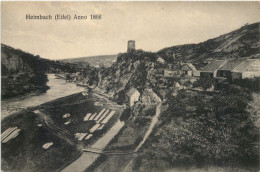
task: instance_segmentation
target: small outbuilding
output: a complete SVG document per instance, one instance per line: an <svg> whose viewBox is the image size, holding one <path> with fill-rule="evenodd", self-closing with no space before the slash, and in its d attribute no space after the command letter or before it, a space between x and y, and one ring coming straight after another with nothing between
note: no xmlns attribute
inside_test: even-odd
<svg viewBox="0 0 260 172"><path fill-rule="evenodd" d="M184 76L200 76L200 72L195 68L195 66L190 63L184 63L181 67L182 72L186 75Z"/></svg>
<svg viewBox="0 0 260 172"><path fill-rule="evenodd" d="M129 99L128 98L129 102L129 105L130 107L134 105L135 102L139 101L140 94L138 90L134 88L131 88L127 93L127 95Z"/></svg>

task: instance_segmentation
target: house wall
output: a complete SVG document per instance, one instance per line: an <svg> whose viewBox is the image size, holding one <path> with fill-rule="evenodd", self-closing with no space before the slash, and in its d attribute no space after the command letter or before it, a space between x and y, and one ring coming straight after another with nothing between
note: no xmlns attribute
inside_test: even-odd
<svg viewBox="0 0 260 172"><path fill-rule="evenodd" d="M190 76L200 76L200 71L196 70L195 70L191 68L186 64L182 66L182 70L185 74L185 75ZM189 71L187 72L185 73L185 71Z"/></svg>
<svg viewBox="0 0 260 172"><path fill-rule="evenodd" d="M192 76L192 71L185 71L185 75L188 76Z"/></svg>
<svg viewBox="0 0 260 172"><path fill-rule="evenodd" d="M140 93L139 92L135 92L130 98L130 102L129 103L130 107L134 105L135 102L139 101Z"/></svg>
<svg viewBox="0 0 260 172"><path fill-rule="evenodd" d="M200 75L200 71L196 70L193 71L193 76L195 76L199 77Z"/></svg>
<svg viewBox="0 0 260 172"><path fill-rule="evenodd" d="M242 73L236 72L232 72L231 74L232 80L237 79L241 79L242 77Z"/></svg>
<svg viewBox="0 0 260 172"><path fill-rule="evenodd" d="M242 79L246 78L250 78L259 77L260 76L260 72L256 71L246 71L242 73Z"/></svg>
<svg viewBox="0 0 260 172"><path fill-rule="evenodd" d="M229 78L233 75L231 75L231 71L225 70L218 70L217 73L217 77L222 77Z"/></svg>
<svg viewBox="0 0 260 172"><path fill-rule="evenodd" d="M217 71L215 71L214 70L213 75L214 78L217 77Z"/></svg>
<svg viewBox="0 0 260 172"><path fill-rule="evenodd" d="M187 76L192 76L192 69L186 64L182 66L181 71Z"/></svg>

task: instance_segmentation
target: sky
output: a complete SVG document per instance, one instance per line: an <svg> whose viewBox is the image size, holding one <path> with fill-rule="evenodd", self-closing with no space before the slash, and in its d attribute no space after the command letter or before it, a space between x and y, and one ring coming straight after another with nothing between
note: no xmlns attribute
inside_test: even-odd
<svg viewBox="0 0 260 172"><path fill-rule="evenodd" d="M2 2L1 9L1 42L12 47L20 49L42 57L54 60L59 59L91 56L100 55L108 55L126 52L127 48L127 40L136 40L136 48L154 52L166 47L191 43L197 43L202 42L229 32L239 28L247 23L251 23L260 22L260 2L57 2L10 2ZM26 20L26 14L35 15L52 15L53 19L56 14L69 14L72 18L76 15L88 15L87 20L40 20ZM103 18L99 20L90 20L90 14L100 14Z"/></svg>

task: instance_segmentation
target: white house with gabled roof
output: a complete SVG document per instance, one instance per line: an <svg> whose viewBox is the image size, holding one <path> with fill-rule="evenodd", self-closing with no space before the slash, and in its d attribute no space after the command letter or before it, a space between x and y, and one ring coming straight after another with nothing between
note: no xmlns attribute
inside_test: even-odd
<svg viewBox="0 0 260 172"><path fill-rule="evenodd" d="M140 93L137 89L133 88L131 88L127 93L127 95L129 99L129 105L130 107L134 105L135 102L139 101Z"/></svg>

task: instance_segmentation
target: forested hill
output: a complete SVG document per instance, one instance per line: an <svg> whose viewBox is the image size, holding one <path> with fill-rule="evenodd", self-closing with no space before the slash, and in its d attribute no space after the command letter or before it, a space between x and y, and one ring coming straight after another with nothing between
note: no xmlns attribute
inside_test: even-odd
<svg viewBox="0 0 260 172"><path fill-rule="evenodd" d="M233 58L246 57L260 53L260 44L259 23L253 23L255 24L246 25L236 30L213 39L210 39L204 42L197 44L192 44L182 45L165 48L157 52L161 56L167 61L171 62L175 60L188 61L198 66L202 65L204 60L209 59L222 59Z"/></svg>
<svg viewBox="0 0 260 172"><path fill-rule="evenodd" d="M1 44L1 57L2 91L2 98L7 98L12 97L33 91L46 91L48 88L46 84L48 80L47 77L46 72L48 68L47 60L43 59L38 56L33 55L29 53Z"/></svg>

